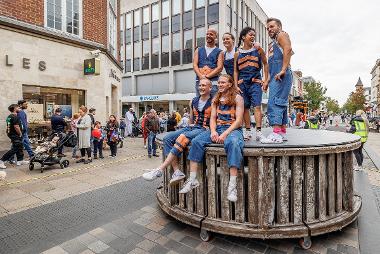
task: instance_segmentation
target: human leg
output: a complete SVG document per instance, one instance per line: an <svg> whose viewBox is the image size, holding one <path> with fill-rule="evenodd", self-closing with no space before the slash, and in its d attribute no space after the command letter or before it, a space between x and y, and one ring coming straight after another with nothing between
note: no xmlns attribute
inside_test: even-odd
<svg viewBox="0 0 380 254"><path fill-rule="evenodd" d="M153 143L152 145L153 138L153 134L151 131L148 136L148 156L150 157L152 154L152 147Z"/></svg>
<svg viewBox="0 0 380 254"><path fill-rule="evenodd" d="M32 149L31 148L29 139L28 134L29 133L25 132L23 134L23 145L29 156L29 157L33 157L34 155L34 153Z"/></svg>
<svg viewBox="0 0 380 254"><path fill-rule="evenodd" d="M95 139L93 141L93 147L94 147L93 151L94 159L97 159L98 150L99 144L99 140Z"/></svg>
<svg viewBox="0 0 380 254"><path fill-rule="evenodd" d="M99 158L101 159L105 158L103 156L103 140L101 140L98 142L98 146Z"/></svg>

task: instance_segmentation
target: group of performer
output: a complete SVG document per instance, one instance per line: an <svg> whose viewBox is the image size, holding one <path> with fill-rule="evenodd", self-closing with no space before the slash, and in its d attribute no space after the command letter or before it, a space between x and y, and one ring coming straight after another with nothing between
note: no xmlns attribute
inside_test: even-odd
<svg viewBox="0 0 380 254"><path fill-rule="evenodd" d="M250 139L254 134L257 141L264 143L281 143L286 141L286 129L288 118L288 97L292 83L292 73L290 67L290 60L292 53L291 43L288 34L282 30L281 20L271 17L267 22L267 31L272 41L269 46L268 56L257 42L255 44L256 32L254 28L246 27L241 31L237 46L235 48L235 37L230 33L225 33L223 37L224 51L216 47L217 33L213 28L208 30L206 36L206 46L199 48L195 51L193 65L196 76L196 89L197 95L190 103L190 117L191 125L186 128L167 134L163 141L163 151L166 159L159 167L143 174L143 178L151 181L162 176L164 170L169 166L175 169L170 181L171 186L177 184L186 177L179 167L178 158L191 141L188 158L190 162L190 173L188 178L180 191L182 195L199 186L197 175L199 165L204 159L206 146L212 143L223 144L227 157L227 165L230 171L230 177L227 197L229 201L236 202L237 198L236 182L237 174L243 160L244 139ZM274 131L268 136L264 137L261 131L262 114L261 110L262 96L263 91L267 91L269 86L268 113L269 122ZM256 130L253 134L250 127L250 107L254 107L254 115L256 122ZM226 74L221 74L224 67Z"/></svg>

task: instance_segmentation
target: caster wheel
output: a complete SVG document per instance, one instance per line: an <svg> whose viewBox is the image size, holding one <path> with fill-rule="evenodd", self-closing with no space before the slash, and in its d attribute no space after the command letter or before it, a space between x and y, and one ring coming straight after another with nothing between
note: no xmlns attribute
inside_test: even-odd
<svg viewBox="0 0 380 254"><path fill-rule="evenodd" d="M208 242L210 240L211 236L211 234L206 230L201 229L200 236L201 240L205 242Z"/></svg>
<svg viewBox="0 0 380 254"><path fill-rule="evenodd" d="M305 237L303 238L302 238L299 240L299 244L302 248L306 250L311 248L312 244L311 238L309 237Z"/></svg>
<svg viewBox="0 0 380 254"><path fill-rule="evenodd" d="M29 165L29 169L30 171L34 170L34 163L30 163Z"/></svg>
<svg viewBox="0 0 380 254"><path fill-rule="evenodd" d="M60 165L61 169L66 168L69 166L69 161L68 160L64 160L60 162Z"/></svg>

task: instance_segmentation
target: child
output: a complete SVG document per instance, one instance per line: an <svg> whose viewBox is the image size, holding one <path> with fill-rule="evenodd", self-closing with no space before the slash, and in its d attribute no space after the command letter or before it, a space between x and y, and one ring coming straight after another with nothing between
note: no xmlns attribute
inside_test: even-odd
<svg viewBox="0 0 380 254"><path fill-rule="evenodd" d="M125 133L126 125L125 121L122 117L120 120L120 130L121 134L120 132L122 138L126 137L125 136ZM133 134L133 131L132 132Z"/></svg>
<svg viewBox="0 0 380 254"><path fill-rule="evenodd" d="M210 130L204 132L193 139L188 158L190 161L190 178L185 182L184 186L179 193L184 194L199 186L199 182L196 178L199 163L203 163L206 145L213 143L223 144L227 157L227 164L230 170L230 179L228 189L227 199L232 202L237 202L237 193L236 186L237 172L240 168L243 160L243 151L244 143L243 134L241 128L244 110L244 103L243 99L238 93L234 84L232 77L226 74L219 76L218 85L218 91L213 101L211 108Z"/></svg>
<svg viewBox="0 0 380 254"><path fill-rule="evenodd" d="M35 149L35 153L38 154L46 152L48 152L50 148L56 147L59 140L60 139L59 136L54 136L54 138L50 141L45 142L41 145L36 147L38 148Z"/></svg>
<svg viewBox="0 0 380 254"><path fill-rule="evenodd" d="M94 152L93 150L94 155L94 159L98 159L97 154L99 150L99 158L102 159L104 158L102 153L103 145L103 139L101 127L101 123L98 121L96 121L94 127L94 128L92 131L93 142Z"/></svg>
<svg viewBox="0 0 380 254"><path fill-rule="evenodd" d="M244 99L244 120L246 132L244 134L244 138L248 140L252 136L250 126L250 107L254 106L254 114L256 125L256 140L259 141L262 137L261 127L262 121L261 102L262 104L262 92L267 90L268 85L267 80L268 76L268 65L266 56L264 50L260 47L256 48L254 44L255 38L255 30L250 27L245 27L240 33L238 46L239 48L243 41L243 48L234 54L234 78L235 84L240 90ZM264 69L264 77L262 81L261 72L262 66Z"/></svg>
<svg viewBox="0 0 380 254"><path fill-rule="evenodd" d="M116 157L118 140L118 134L119 124L117 120L115 115L110 115L109 120L107 123L106 127L108 144L110 147L111 153L110 157Z"/></svg>

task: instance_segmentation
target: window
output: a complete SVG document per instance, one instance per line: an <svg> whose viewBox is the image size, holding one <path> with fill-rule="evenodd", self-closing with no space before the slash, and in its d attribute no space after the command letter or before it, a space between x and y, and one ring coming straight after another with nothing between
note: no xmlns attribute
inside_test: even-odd
<svg viewBox="0 0 380 254"><path fill-rule="evenodd" d="M150 42L148 41L143 41L143 49L142 66L142 70L150 69L149 68L149 56L150 46Z"/></svg>
<svg viewBox="0 0 380 254"><path fill-rule="evenodd" d="M161 20L161 33L162 35L166 35L169 34L169 18L165 18Z"/></svg>
<svg viewBox="0 0 380 254"><path fill-rule="evenodd" d="M183 41L184 48L183 53L183 64L191 63L192 62L193 40L193 34L191 30L187 30L189 31L184 31L183 36L184 36Z"/></svg>
<svg viewBox="0 0 380 254"><path fill-rule="evenodd" d="M142 29L142 40L146 40L149 39L149 24L143 24Z"/></svg>
<svg viewBox="0 0 380 254"><path fill-rule="evenodd" d="M159 36L159 21L154 21L153 23L152 21L152 26L151 30L152 32L152 38L155 38Z"/></svg>
<svg viewBox="0 0 380 254"><path fill-rule="evenodd" d="M62 30L62 5L61 0L47 0L47 27L53 28L55 29Z"/></svg>
<svg viewBox="0 0 380 254"><path fill-rule="evenodd" d="M141 42L135 42L134 45L134 53L133 70L135 71L139 71L140 69L140 65L141 49Z"/></svg>
<svg viewBox="0 0 380 254"><path fill-rule="evenodd" d="M130 45L126 45L126 49L125 56L126 54L126 59L131 59L132 57L132 46Z"/></svg>
<svg viewBox="0 0 380 254"><path fill-rule="evenodd" d="M127 44L131 43L131 29L127 29L125 32L125 43Z"/></svg>
<svg viewBox="0 0 380 254"><path fill-rule="evenodd" d="M196 9L195 12L195 27L204 26L205 24L205 8L203 7L199 9Z"/></svg>
<svg viewBox="0 0 380 254"><path fill-rule="evenodd" d="M192 29L192 11L190 11L183 14L183 28L184 30L188 29Z"/></svg>
<svg viewBox="0 0 380 254"><path fill-rule="evenodd" d="M213 4L208 7L208 15L207 13L208 20L208 24L216 23L219 22L219 4ZM230 8L227 8L227 15L228 19L230 17L230 13L229 12ZM228 24L228 20L227 18L227 22Z"/></svg>
<svg viewBox="0 0 380 254"><path fill-rule="evenodd" d="M144 7L143 10L143 24L149 23L149 7Z"/></svg>
<svg viewBox="0 0 380 254"><path fill-rule="evenodd" d="M196 8L204 7L205 5L205 0L196 0Z"/></svg>
<svg viewBox="0 0 380 254"><path fill-rule="evenodd" d="M169 17L170 10L169 5L169 1L167 0L163 0L162 3L162 9L161 7L162 13L162 19L168 17Z"/></svg>
<svg viewBox="0 0 380 254"><path fill-rule="evenodd" d="M159 20L159 7L158 3L154 4L152 6L152 21L153 21Z"/></svg>
<svg viewBox="0 0 380 254"><path fill-rule="evenodd" d="M124 45L124 31L121 30L120 33L120 44L123 45Z"/></svg>
<svg viewBox="0 0 380 254"><path fill-rule="evenodd" d="M135 26L140 26L140 10L135 10L134 13L134 26L137 27Z"/></svg>
<svg viewBox="0 0 380 254"><path fill-rule="evenodd" d="M175 15L180 13L180 0L172 0L172 15Z"/></svg>
<svg viewBox="0 0 380 254"><path fill-rule="evenodd" d="M134 13L134 27L133 31L134 35L134 42L138 42L140 39L140 17L141 19L140 14L140 10L135 10Z"/></svg>
<svg viewBox="0 0 380 254"><path fill-rule="evenodd" d="M111 4L109 6L109 27L108 36L109 50L111 54L115 57L117 56L117 49L116 51L117 45L117 18L116 14L117 12L115 8L114 10Z"/></svg>
<svg viewBox="0 0 380 254"><path fill-rule="evenodd" d="M79 4L78 0L66 0L66 30L67 32L72 34L79 35Z"/></svg>
<svg viewBox="0 0 380 254"><path fill-rule="evenodd" d="M131 72L131 59L126 59L125 64L125 72Z"/></svg>
<svg viewBox="0 0 380 254"><path fill-rule="evenodd" d="M211 5L215 3L218 3L220 1L216 0L209 0L209 5ZM227 5L231 6L230 5L230 0L227 0Z"/></svg>
<svg viewBox="0 0 380 254"><path fill-rule="evenodd" d="M178 14L178 15L172 17L172 31L170 32L174 33L180 31L180 19L181 15Z"/></svg>
<svg viewBox="0 0 380 254"><path fill-rule="evenodd" d="M158 68L159 66L159 55L160 43L159 38L155 38L153 39L152 40L152 57L151 68Z"/></svg>
<svg viewBox="0 0 380 254"><path fill-rule="evenodd" d="M196 47L201 47L205 45L205 36L206 30L205 32L205 27L201 27L196 29Z"/></svg>
<svg viewBox="0 0 380 254"><path fill-rule="evenodd" d="M75 35L79 36L80 34L82 22L81 18L82 6L82 0L45 0L45 26L50 28L55 29Z"/></svg>
<svg viewBox="0 0 380 254"><path fill-rule="evenodd" d="M172 35L172 66L179 65L180 65L181 40L180 33L175 33L173 34Z"/></svg>
<svg viewBox="0 0 380 254"><path fill-rule="evenodd" d="M169 36L162 36L162 40L161 61L161 67L165 67L169 66Z"/></svg>
<svg viewBox="0 0 380 254"><path fill-rule="evenodd" d="M213 23L215 24L209 25L209 29L215 29L213 30L217 31L218 35L219 33L219 24L217 23Z"/></svg>
<svg viewBox="0 0 380 254"><path fill-rule="evenodd" d="M131 28L132 28L132 15L131 13L127 13L126 16L126 29Z"/></svg>
<svg viewBox="0 0 380 254"><path fill-rule="evenodd" d="M192 0L183 0L183 11L185 12L189 11L193 9L192 2Z"/></svg>

